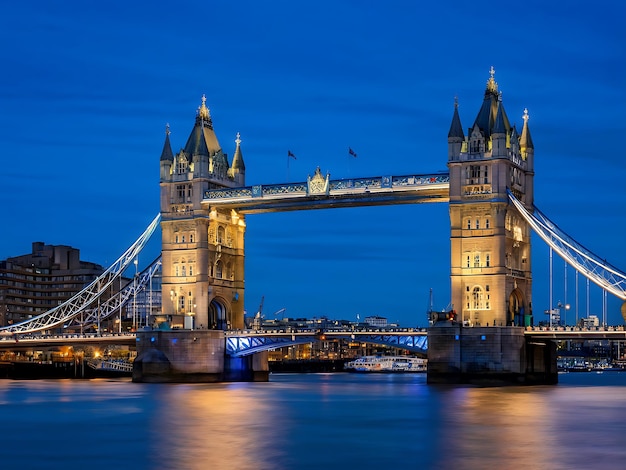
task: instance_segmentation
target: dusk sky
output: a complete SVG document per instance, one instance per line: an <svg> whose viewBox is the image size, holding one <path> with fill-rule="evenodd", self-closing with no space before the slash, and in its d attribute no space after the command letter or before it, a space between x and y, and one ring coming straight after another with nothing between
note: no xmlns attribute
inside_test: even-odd
<svg viewBox="0 0 626 470"><path fill-rule="evenodd" d="M303 181L318 167L335 178L426 173L447 170L447 136L457 96L463 129L471 127L480 107L491 65L511 123L520 131L525 107L535 148L535 205L572 238L626 272L626 4L623 0L553 2L538 1L489 3L396 1L382 2L332 0L302 1L103 2L26 0L4 4L1 17L0 134L3 168L0 174L0 259L30 253L32 241L79 247L82 259L108 266L138 237L159 211L159 159L168 122L174 153L185 145L204 93L218 140L231 161L237 132L241 133L247 185ZM406 326L425 325L431 287L436 310L445 308L450 300L450 243L448 203L249 215L247 219L245 307L249 314L256 312L263 295L267 318L283 307L287 317L363 318L375 314ZM549 249L538 236L533 236L533 308L536 322L548 319L542 312L549 307ZM563 261L554 257L554 301L564 300ZM160 233L139 257L140 269L160 251ZM601 289L591 286L590 313L602 316ZM619 299L609 295L609 323L622 323ZM574 313L574 270L568 270L569 323ZM585 284L580 277L579 317L586 316ZM288 165L287 150L296 156Z"/></svg>

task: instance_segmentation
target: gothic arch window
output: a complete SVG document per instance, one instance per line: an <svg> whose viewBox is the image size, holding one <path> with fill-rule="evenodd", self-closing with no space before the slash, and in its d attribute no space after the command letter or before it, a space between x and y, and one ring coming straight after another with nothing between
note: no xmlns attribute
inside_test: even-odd
<svg viewBox="0 0 626 470"><path fill-rule="evenodd" d="M480 220L478 219L476 219L475 224L475 228L478 229L480 228Z"/></svg>
<svg viewBox="0 0 626 470"><path fill-rule="evenodd" d="M226 265L226 278L232 280L233 278L232 264L229 261Z"/></svg>
<svg viewBox="0 0 626 470"><path fill-rule="evenodd" d="M215 265L215 277L218 279L222 279L223 277L223 265L221 260L218 260Z"/></svg>
<svg viewBox="0 0 626 470"><path fill-rule="evenodd" d="M223 244L225 240L225 230L223 226L219 226L217 232L217 243L219 244Z"/></svg>
<svg viewBox="0 0 626 470"><path fill-rule="evenodd" d="M471 219L468 218L467 221L467 229L471 229Z"/></svg>
<svg viewBox="0 0 626 470"><path fill-rule="evenodd" d="M473 309L476 310L480 310L484 309L484 296L481 287L477 286L473 288L472 295L472 301Z"/></svg>
<svg viewBox="0 0 626 470"><path fill-rule="evenodd" d="M185 310L185 297L184 295L180 295L179 298L179 312L184 312Z"/></svg>
<svg viewBox="0 0 626 470"><path fill-rule="evenodd" d="M194 235L192 234L190 234L189 239L190 243L193 243L194 239Z"/></svg>
<svg viewBox="0 0 626 470"><path fill-rule="evenodd" d="M179 243L179 238L178 233L175 237L175 243Z"/></svg>
<svg viewBox="0 0 626 470"><path fill-rule="evenodd" d="M182 243L185 243L185 235L182 235Z"/></svg>
<svg viewBox="0 0 626 470"><path fill-rule="evenodd" d="M491 219L487 218L485 220L485 228L488 229L490 228L490 220Z"/></svg>

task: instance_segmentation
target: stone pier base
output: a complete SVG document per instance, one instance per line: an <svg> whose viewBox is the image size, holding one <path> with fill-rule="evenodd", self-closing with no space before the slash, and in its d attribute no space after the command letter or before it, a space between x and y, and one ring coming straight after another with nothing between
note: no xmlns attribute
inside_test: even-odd
<svg viewBox="0 0 626 470"><path fill-rule="evenodd" d="M267 352L240 358L231 358L225 354L225 337L223 331L215 330L146 330L137 332L137 356L133 365L133 382L165 383L170 382L187 383L237 381L267 381L269 376Z"/></svg>
<svg viewBox="0 0 626 470"><path fill-rule="evenodd" d="M532 385L537 384L556 384L558 380L556 361L556 346L550 341L527 340L524 335L524 329L520 327L464 327L459 324L442 322L429 328L428 335L428 361L427 382L433 384L468 384L491 385L522 384Z"/></svg>

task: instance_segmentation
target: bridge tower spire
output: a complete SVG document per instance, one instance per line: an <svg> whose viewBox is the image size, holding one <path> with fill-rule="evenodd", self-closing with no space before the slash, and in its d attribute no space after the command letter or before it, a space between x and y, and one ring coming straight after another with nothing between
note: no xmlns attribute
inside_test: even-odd
<svg viewBox="0 0 626 470"><path fill-rule="evenodd" d="M492 66L485 90L483 103L467 136L463 136L456 102L451 128L448 137L448 166L450 173L451 271L451 298L459 321L476 326L522 326L530 321L532 313L532 288L530 249L530 227L508 201L507 187L529 208L533 203L534 150L528 127L528 112L524 111L524 125L521 137L510 123L502 101L502 95L495 80L495 71Z"/></svg>
<svg viewBox="0 0 626 470"><path fill-rule="evenodd" d="M245 218L235 210L207 208L201 205L206 190L239 187L245 185L245 170L238 137L232 169L229 164L227 154L223 152L214 130L211 114L206 104L206 97L202 96L201 104L198 108L194 125L185 145L175 155L171 152L169 125L166 132L166 138L160 161L160 202L162 237L162 315L157 318L157 323L167 322L171 327L224 330L243 327L244 248Z"/></svg>

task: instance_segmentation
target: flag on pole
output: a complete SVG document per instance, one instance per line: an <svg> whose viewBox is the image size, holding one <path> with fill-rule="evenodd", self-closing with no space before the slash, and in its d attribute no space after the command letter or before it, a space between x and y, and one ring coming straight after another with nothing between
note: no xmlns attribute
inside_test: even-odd
<svg viewBox="0 0 626 470"><path fill-rule="evenodd" d="M354 157L355 157L356 159L357 155L354 150L349 147L349 154Z"/></svg>
<svg viewBox="0 0 626 470"><path fill-rule="evenodd" d="M288 158L291 158L296 159L296 157L289 149L288 151Z"/></svg>

